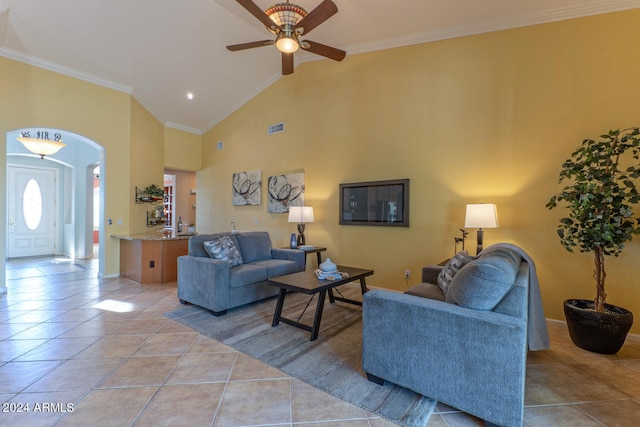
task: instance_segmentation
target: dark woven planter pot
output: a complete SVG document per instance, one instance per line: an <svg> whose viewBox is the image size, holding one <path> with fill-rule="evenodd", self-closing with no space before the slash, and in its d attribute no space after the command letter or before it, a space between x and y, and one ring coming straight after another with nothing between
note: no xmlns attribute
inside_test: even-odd
<svg viewBox="0 0 640 427"><path fill-rule="evenodd" d="M575 345L586 350L603 354L615 354L620 350L633 323L633 313L621 307L605 304L605 312L599 313L593 310L594 300L569 299L564 302L564 310L568 328L571 338Z"/></svg>

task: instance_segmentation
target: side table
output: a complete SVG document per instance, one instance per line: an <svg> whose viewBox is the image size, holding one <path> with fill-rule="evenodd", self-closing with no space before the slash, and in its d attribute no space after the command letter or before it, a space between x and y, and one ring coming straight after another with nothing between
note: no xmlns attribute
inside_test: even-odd
<svg viewBox="0 0 640 427"><path fill-rule="evenodd" d="M305 269L306 267L307 254L316 253L317 261L317 266L319 269L319 265L322 263L321 252L327 251L325 247L320 247L310 246L303 249L297 248L300 250L304 252L305 254ZM290 249L287 246L286 249Z"/></svg>

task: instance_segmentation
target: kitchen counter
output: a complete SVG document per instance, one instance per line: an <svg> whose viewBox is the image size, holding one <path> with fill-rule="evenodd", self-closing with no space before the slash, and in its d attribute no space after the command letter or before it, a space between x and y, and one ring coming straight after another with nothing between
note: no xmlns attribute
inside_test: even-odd
<svg viewBox="0 0 640 427"><path fill-rule="evenodd" d="M125 277L142 284L155 283L177 282L177 257L188 254L188 239L196 233L182 233L166 236L160 233L141 233L128 235L112 235L112 237L120 240L120 276Z"/></svg>

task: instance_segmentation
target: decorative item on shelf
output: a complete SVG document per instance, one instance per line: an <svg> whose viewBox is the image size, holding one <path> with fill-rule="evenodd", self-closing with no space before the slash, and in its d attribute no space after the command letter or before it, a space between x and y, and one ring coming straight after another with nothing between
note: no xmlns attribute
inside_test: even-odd
<svg viewBox="0 0 640 427"><path fill-rule="evenodd" d="M165 192L164 194L164 189L154 184L152 184L143 189L135 188L135 203L149 203L156 204L154 203L164 202Z"/></svg>
<svg viewBox="0 0 640 427"><path fill-rule="evenodd" d="M296 235L295 233L291 233L290 242L290 248L293 249L297 248L297 240Z"/></svg>
<svg viewBox="0 0 640 427"><path fill-rule="evenodd" d="M305 245L306 243L304 234L305 228L305 223L314 222L314 215L313 208L308 206L290 206L289 211L288 222L293 223L298 223L297 230L298 228L297 246Z"/></svg>
<svg viewBox="0 0 640 427"><path fill-rule="evenodd" d="M454 240L454 255L459 252L458 249L458 244L462 243L462 249L460 250L464 251L465 249L465 241L468 236L468 232L464 229L462 228L458 230L462 231L461 232L461 237L455 237Z"/></svg>
<svg viewBox="0 0 640 427"><path fill-rule="evenodd" d="M164 205L159 205L153 210L147 212L147 222L146 220L147 227L154 227L165 223L165 218Z"/></svg>
<svg viewBox="0 0 640 427"><path fill-rule="evenodd" d="M637 206L640 202L640 194L634 181L640 177L640 128L634 127L621 130L611 130L606 134L600 136L600 141L586 138L562 165L558 183L569 181L559 192L552 196L546 206L549 210L557 207L559 202L563 202L568 210L568 217L561 218L557 230L561 243L567 251L573 252L575 247L581 252L594 252L594 276L596 284L595 300L569 299L564 302L564 309L570 336L575 345L586 350L604 354L615 354L621 349L633 322L633 314L627 309L606 303L604 256L620 256L626 242L631 241L634 234L640 234L640 220L637 213Z"/></svg>
<svg viewBox="0 0 640 427"><path fill-rule="evenodd" d="M29 131L25 132L21 132L19 137L15 138L24 145L26 149L35 154L39 155L42 159L46 156L54 154L67 145L62 142L62 137L60 133L53 133L54 140L49 139L49 131L36 131L36 137L31 137Z"/></svg>
<svg viewBox="0 0 640 427"><path fill-rule="evenodd" d="M337 265L330 260L327 256L326 260L319 265L319 269L324 272L329 273L336 272L337 270Z"/></svg>
<svg viewBox="0 0 640 427"><path fill-rule="evenodd" d="M187 228L188 233L195 233L195 224L191 223L190 225L189 223L188 230Z"/></svg>
<svg viewBox="0 0 640 427"><path fill-rule="evenodd" d="M465 228L478 228L477 233L477 242L476 255L479 255L483 248L483 238L484 232L483 228L498 228L498 218L496 204L466 204Z"/></svg>

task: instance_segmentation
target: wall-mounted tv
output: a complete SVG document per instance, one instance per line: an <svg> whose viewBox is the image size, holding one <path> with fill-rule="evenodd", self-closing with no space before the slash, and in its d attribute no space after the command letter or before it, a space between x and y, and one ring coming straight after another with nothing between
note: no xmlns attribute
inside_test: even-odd
<svg viewBox="0 0 640 427"><path fill-rule="evenodd" d="M394 180L377 181L340 184L340 209L339 224L344 225L391 226L409 227L409 179L398 179Z"/></svg>

